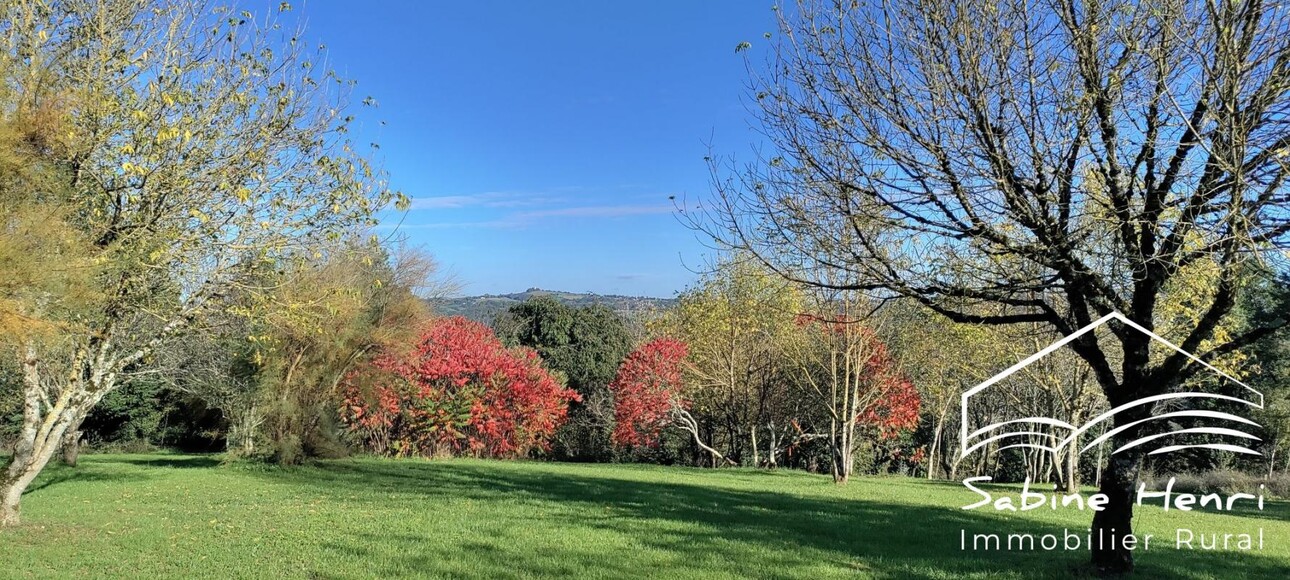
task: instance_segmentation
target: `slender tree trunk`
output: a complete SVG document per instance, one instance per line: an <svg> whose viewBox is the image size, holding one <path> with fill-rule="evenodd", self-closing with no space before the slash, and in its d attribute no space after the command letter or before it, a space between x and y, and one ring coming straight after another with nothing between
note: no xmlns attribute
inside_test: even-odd
<svg viewBox="0 0 1290 580"><path fill-rule="evenodd" d="M838 435L839 440L835 446L836 451L835 458L835 483L846 484L853 472L855 450L854 431L854 422L845 420Z"/></svg>
<svg viewBox="0 0 1290 580"><path fill-rule="evenodd" d="M1095 474L1094 480L1100 483L1102 479L1104 460L1104 455L1103 451L1106 443L1103 444L1098 446L1098 452L1095 465ZM1103 429L1103 434L1105 434L1105 429Z"/></svg>
<svg viewBox="0 0 1290 580"><path fill-rule="evenodd" d="M839 481L840 475L839 470L840 462L839 457L841 453L839 447L839 437L836 418L830 421L829 445L830 449L830 469L832 477L835 482Z"/></svg>
<svg viewBox="0 0 1290 580"><path fill-rule="evenodd" d="M1078 451L1078 438L1072 442L1068 448L1065 462L1065 487L1064 491L1068 493L1072 493L1077 492L1080 486L1078 464L1079 456Z"/></svg>
<svg viewBox="0 0 1290 580"><path fill-rule="evenodd" d="M755 424L750 427L751 445L753 456L753 467L760 467L760 462L757 438L757 428Z"/></svg>
<svg viewBox="0 0 1290 580"><path fill-rule="evenodd" d="M773 421L768 424L770 437L770 445L767 462L767 467L772 470L777 468L778 464L777 458L779 453L780 446L783 439L776 430L774 422Z"/></svg>
<svg viewBox="0 0 1290 580"><path fill-rule="evenodd" d="M845 435L840 435L834 441L832 445L833 450L832 467L832 474L835 483L844 484L848 481L848 474L846 468L846 455L844 439Z"/></svg>
<svg viewBox="0 0 1290 580"><path fill-rule="evenodd" d="M928 465L927 474L927 479L931 480L935 478L937 464L940 462L940 450L942 443L946 413L946 408L943 408L935 423L933 440L927 456Z"/></svg>

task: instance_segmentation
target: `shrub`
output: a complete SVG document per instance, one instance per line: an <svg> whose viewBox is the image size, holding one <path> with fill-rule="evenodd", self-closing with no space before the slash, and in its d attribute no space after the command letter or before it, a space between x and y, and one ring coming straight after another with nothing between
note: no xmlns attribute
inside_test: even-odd
<svg viewBox="0 0 1290 580"><path fill-rule="evenodd" d="M548 448L551 435L566 419L570 402L580 400L577 393L559 384L543 365L535 351L526 348L506 349L489 328L459 316L433 321L409 354L383 353L367 368L350 375L346 380L342 421L369 449L379 454L429 456L444 453L499 457L513 457Z"/></svg>

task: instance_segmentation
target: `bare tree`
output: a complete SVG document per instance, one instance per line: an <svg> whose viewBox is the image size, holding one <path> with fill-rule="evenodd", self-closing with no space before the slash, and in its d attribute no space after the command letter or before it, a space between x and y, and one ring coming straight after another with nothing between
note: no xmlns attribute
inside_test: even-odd
<svg viewBox="0 0 1290 580"><path fill-rule="evenodd" d="M1216 283L1190 297L1202 306L1196 319L1170 337L1205 361L1248 345L1288 324L1284 313L1235 334L1222 345L1208 342L1242 295L1244 276L1278 267L1290 237L1290 189L1285 185L1290 94L1290 15L1281 5L1257 0L1195 3L1172 0L1021 0L956 2L804 0L780 12L780 33L770 64L752 80L756 110L771 146L752 163L743 167L714 162L715 198L693 217L696 226L726 246L752 252L784 276L803 282L910 297L956 321L994 324L1041 323L1065 335L1115 310L1149 330L1162 326L1158 305L1178 272L1198 265L1213 269ZM1142 334L1113 323L1113 340L1086 335L1073 344L1113 407L1174 389L1200 366L1176 352L1152 358L1158 347ZM1094 517L1094 531L1116 537L1131 533L1133 487L1143 459L1137 451L1112 454L1099 483L1111 503ZM1132 570L1132 553L1117 546L1093 548L1093 562L1104 573ZM1149 405L1118 413L1117 426L1151 415Z"/></svg>

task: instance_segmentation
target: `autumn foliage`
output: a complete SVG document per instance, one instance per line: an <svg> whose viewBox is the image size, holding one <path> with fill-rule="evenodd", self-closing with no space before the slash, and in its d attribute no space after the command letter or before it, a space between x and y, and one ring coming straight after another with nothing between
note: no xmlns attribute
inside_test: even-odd
<svg viewBox="0 0 1290 580"><path fill-rule="evenodd" d="M870 402L861 411L858 421L861 425L876 429L883 438L895 438L899 432L913 429L918 426L921 401L919 392L905 374L900 371L886 344L875 336L871 339L870 352L864 366L868 379L865 383L871 391Z"/></svg>
<svg viewBox="0 0 1290 580"><path fill-rule="evenodd" d="M657 445L660 433L670 420L674 406L685 404L681 396L682 380L682 364L687 354L687 345L683 342L668 338L659 338L645 343L626 357L610 387L614 397L616 425L613 434L614 444L621 446Z"/></svg>
<svg viewBox="0 0 1290 580"><path fill-rule="evenodd" d="M858 425L876 430L880 437L886 439L894 438L902 431L914 429L918 425L921 400L918 390L900 368L886 343L869 327L837 317L822 317L811 315L798 315L796 325L819 333L827 341L841 341L850 344L853 351L863 359L858 366L859 380L862 390L859 400L863 401L856 418Z"/></svg>
<svg viewBox="0 0 1290 580"><path fill-rule="evenodd" d="M577 393L556 382L532 349L506 349L488 327L461 317L435 319L423 333L413 349L405 353L387 352L375 357L372 365L347 377L342 421L375 452L393 455L430 455L445 453L498 457L522 456L532 450L545 449L552 434L566 419L569 403L580 399Z"/></svg>

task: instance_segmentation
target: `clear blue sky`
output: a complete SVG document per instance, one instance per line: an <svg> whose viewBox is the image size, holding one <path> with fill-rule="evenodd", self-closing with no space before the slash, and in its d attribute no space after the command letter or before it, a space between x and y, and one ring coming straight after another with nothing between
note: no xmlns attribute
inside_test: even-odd
<svg viewBox="0 0 1290 580"><path fill-rule="evenodd" d="M745 105L746 64L734 47L746 40L761 48L775 21L770 2L732 0L640 2L338 1L296 2L296 16L306 18L308 38L327 44L333 68L358 81L355 102L370 94L380 106L361 112L360 142L376 141L394 186L415 198L414 209L402 217L402 229L412 243L428 248L468 294L515 292L533 286L571 291L668 296L690 283L706 249L674 217L669 196L694 198L708 194L708 172L703 159L710 143L718 154L745 153L758 140Z"/></svg>

